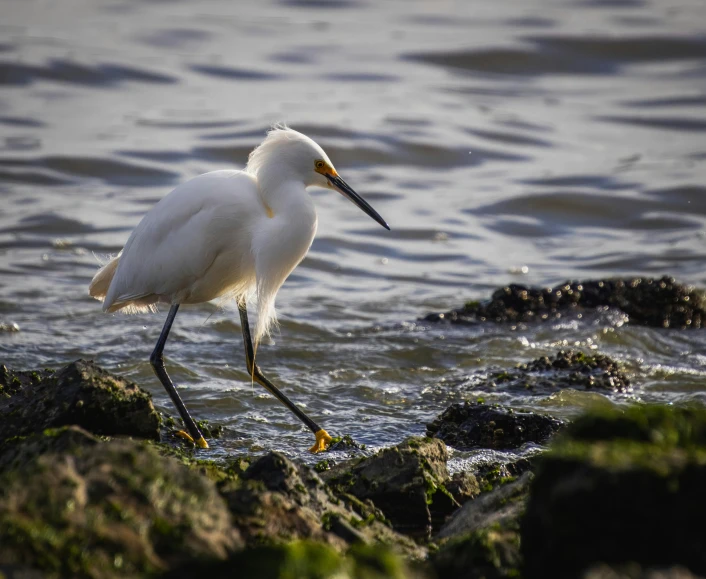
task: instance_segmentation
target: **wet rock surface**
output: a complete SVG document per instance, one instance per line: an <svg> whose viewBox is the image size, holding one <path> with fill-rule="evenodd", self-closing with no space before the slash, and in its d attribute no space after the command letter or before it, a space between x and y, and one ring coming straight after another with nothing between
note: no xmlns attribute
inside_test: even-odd
<svg viewBox="0 0 706 579"><path fill-rule="evenodd" d="M662 406L645 406L590 414L578 419L558 438L550 451L538 460L538 466L522 528L522 546L526 577L546 577L560 571L563 577L576 577L589 568L601 563L612 565L636 563L646 568L668 567L678 563L698 574L706 574L706 533L702 523L706 515L706 504L703 500L703 490L706 486L706 411L703 407L677 408Z"/></svg>
<svg viewBox="0 0 706 579"><path fill-rule="evenodd" d="M159 417L154 408L150 395L135 384L105 371L91 362L78 360L56 371L49 370L31 371L13 371L4 366L0 366L0 440L42 431L46 428L75 424L93 433L104 435L127 435L143 438L159 439Z"/></svg>
<svg viewBox="0 0 706 579"><path fill-rule="evenodd" d="M496 290L488 302L468 302L464 307L444 313L429 314L423 320L433 322L447 321L451 323L472 324L488 322L517 324L538 321L555 320L564 316L602 308L615 308L626 314L630 323L663 328L700 328L706 319L706 303L703 292L691 286L679 283L673 278L666 276L659 279L642 278L591 280L580 282L568 281L550 288L536 288L514 284Z"/></svg>
<svg viewBox="0 0 706 579"><path fill-rule="evenodd" d="M560 350L552 356L543 356L527 363L519 364L515 368L492 370L487 377L479 381L473 378L473 389L487 391L497 391L502 390L528 394L546 395L568 388L577 390L622 393L630 392L632 387L629 378L621 368L620 364L608 356L597 353L586 353L576 350Z"/></svg>
<svg viewBox="0 0 706 579"><path fill-rule="evenodd" d="M473 402L467 402L453 405L448 408L433 421L427 425L427 436L441 439L448 445L461 450L467 450L475 448L508 449L518 448L528 442L543 443L562 428L564 424L561 420L545 415L528 412L520 412L506 407Z"/></svg>

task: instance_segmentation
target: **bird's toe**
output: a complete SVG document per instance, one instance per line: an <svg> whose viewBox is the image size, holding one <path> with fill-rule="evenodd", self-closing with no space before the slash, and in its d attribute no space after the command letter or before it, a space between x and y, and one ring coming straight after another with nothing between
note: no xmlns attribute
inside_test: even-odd
<svg viewBox="0 0 706 579"><path fill-rule="evenodd" d="M315 433L316 441L314 445L310 449L310 453L317 453L325 451L328 447L332 441L332 437L323 429L321 429Z"/></svg>

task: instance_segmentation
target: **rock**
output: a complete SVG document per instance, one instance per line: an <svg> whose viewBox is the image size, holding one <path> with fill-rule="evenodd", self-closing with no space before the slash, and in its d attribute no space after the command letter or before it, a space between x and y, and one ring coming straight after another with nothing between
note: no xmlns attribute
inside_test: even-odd
<svg viewBox="0 0 706 579"><path fill-rule="evenodd" d="M703 579L693 574L685 568L679 566L657 569L642 569L638 564L629 564L620 566L616 568L601 564L591 569L582 575L582 579Z"/></svg>
<svg viewBox="0 0 706 579"><path fill-rule="evenodd" d="M450 479L445 485L447 491L456 499L459 504L463 504L468 500L472 499L479 495L481 491L480 485L477 477L473 473L462 471L453 474Z"/></svg>
<svg viewBox="0 0 706 579"><path fill-rule="evenodd" d="M327 545L304 541L299 541L282 545L251 548L237 553L227 561L208 565L189 565L166 575L163 579L191 579L196 576L203 576L209 579L277 579L312 578L323 579L423 579L421 571L411 566L388 548L381 546L372 547L363 545L354 546L343 556Z"/></svg>
<svg viewBox="0 0 706 579"><path fill-rule="evenodd" d="M431 556L430 561L438 577L452 577L460 579L492 579L518 576L522 561L520 549L520 521L525 509L532 473L528 471L516 480L510 479L490 492L484 493L479 497L464 504L442 528L435 538L440 546L438 551Z"/></svg>
<svg viewBox="0 0 706 579"><path fill-rule="evenodd" d="M537 394L546 395L568 388L585 391L617 392L624 393L631 391L631 382L622 370L619 363L607 356L595 353L588 354L575 350L560 350L553 357L543 356L527 363L519 364L516 368L508 370L494 370L489 373L488 377L480 380L474 376L472 380L473 390L494 391L500 390L519 392L526 394ZM463 381L458 384L459 389L463 386Z"/></svg>
<svg viewBox="0 0 706 579"><path fill-rule="evenodd" d="M0 447L0 565L23 566L60 576L104 578L153 575L195 560L224 559L242 545L238 532L233 528L226 504L211 481L174 460L160 456L152 446L126 439L103 442L78 427L70 426L31 435L22 440L6 441Z"/></svg>
<svg viewBox="0 0 706 579"><path fill-rule="evenodd" d="M12 371L0 365L0 440L42 431L47 428L75 424L95 434L108 435L128 435L142 438L159 439L159 417L153 406L150 395L135 384L105 371L91 362L78 360L55 372L50 370L34 371Z"/></svg>
<svg viewBox="0 0 706 579"><path fill-rule="evenodd" d="M458 502L444 486L450 480L446 464L448 457L445 444L437 439L412 437L399 445L379 451L376 455L335 466L321 475L337 492L352 495L363 501L370 500L381 510L397 531L420 538L429 537L433 528L438 528L448 515L459 506Z"/></svg>
<svg viewBox="0 0 706 579"><path fill-rule="evenodd" d="M580 351L570 350L561 350L552 358L545 356L534 360L529 363L519 365L518 370L521 375L520 379L525 390L535 391L570 387L574 389L587 390L598 390L620 392L626 392L630 390L630 382L616 361L607 356L595 353L587 354ZM538 378L533 380L533 375Z"/></svg>
<svg viewBox="0 0 706 579"><path fill-rule="evenodd" d="M581 282L566 282L550 288L534 288L513 284L496 290L488 302L469 302L462 308L441 314L430 314L423 319L432 322L447 321L452 323L473 324L488 322L513 324L557 319L568 314L575 314L600 308L614 308L626 313L630 323L655 327L672 328L699 328L706 319L706 305L703 292L690 286L677 283L673 278L665 276L660 279L645 278L593 280Z"/></svg>
<svg viewBox="0 0 706 579"><path fill-rule="evenodd" d="M462 536L501 523L512 521L518 522L525 509L525 502L528 496L530 483L533 478L532 472L528 471L518 478L512 477L495 487L492 491L484 493L474 500L466 502L442 527L436 537L438 539L445 539Z"/></svg>
<svg viewBox="0 0 706 579"><path fill-rule="evenodd" d="M411 540L393 531L386 523L384 515L370 503L366 503L350 495L335 495L330 487L324 484L319 475L306 465L294 463L280 453L272 452L254 461L237 480L233 480L221 487L221 492L226 499L234 520L248 546L255 546L306 539L322 542L340 552L355 544L385 543L412 558L424 558L426 551Z"/></svg>
<svg viewBox="0 0 706 579"><path fill-rule="evenodd" d="M538 459L538 466L522 528L522 550L525 560L526 578L554 576L578 577L589 568L602 562L613 566L634 562L645 568L659 568L680 564L697 574L706 574L706 531L702 523L706 518L706 503L703 499L703 490L706 486L706 409L702 407L682 408L655 405L631 407L623 412L613 409L587 415L576 420L555 442L551 450Z"/></svg>
<svg viewBox="0 0 706 579"><path fill-rule="evenodd" d="M448 408L433 421L427 425L427 436L439 438L448 445L461 450L467 450L475 448L508 449L517 448L528 442L542 443L562 428L563 422L550 416L528 412L520 412L503 406L469 402L454 404Z"/></svg>
<svg viewBox="0 0 706 579"><path fill-rule="evenodd" d="M358 451L365 450L365 444L362 445L353 440L353 438L349 435L345 435L339 436L333 438L327 450L330 451Z"/></svg>

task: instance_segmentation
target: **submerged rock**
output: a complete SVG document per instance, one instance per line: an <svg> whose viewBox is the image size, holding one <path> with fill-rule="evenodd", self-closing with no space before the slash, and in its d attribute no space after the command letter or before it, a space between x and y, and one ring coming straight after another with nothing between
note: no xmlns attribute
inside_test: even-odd
<svg viewBox="0 0 706 579"><path fill-rule="evenodd" d="M445 486L450 480L446 464L448 457L446 447L442 441L428 438L412 437L399 445L379 451L376 455L335 466L321 475L337 492L354 496L363 501L369 500L384 513L397 531L420 538L428 538L434 527L438 528L445 518L459 506L459 502ZM464 484L459 484L458 488L472 494L468 487L472 484L468 481Z"/></svg>
<svg viewBox="0 0 706 579"><path fill-rule="evenodd" d="M703 490L706 486L706 408L679 408L660 406L641 406L624 411L606 410L579 418L555 442L552 449L538 460L536 475L522 528L522 550L525 561L524 576L529 578L550 576L579 577L589 568L603 562L612 566L635 563L645 568L659 568L679 564L698 574L706 574L706 531L702 523L706 518L706 503L703 499Z"/></svg>
<svg viewBox="0 0 706 579"><path fill-rule="evenodd" d="M550 416L528 412L520 412L503 406L469 402L454 404L448 408L433 421L427 425L427 436L439 438L448 445L461 450L467 450L475 448L508 449L517 448L528 442L543 443L563 427L563 422Z"/></svg>
<svg viewBox="0 0 706 579"><path fill-rule="evenodd" d="M631 391L631 382L622 370L618 362L607 356L595 353L588 354L575 350L560 350L552 357L544 356L523 364L519 364L515 369L491 371L487 379L473 384L474 390L509 390L532 394L548 394L568 388L587 391L618 392L623 393Z"/></svg>
<svg viewBox="0 0 706 579"><path fill-rule="evenodd" d="M91 362L78 360L55 372L51 370L33 371L12 371L0 365L0 440L42 431L47 428L75 424L93 433L104 435L127 435L144 438L159 439L159 417L154 408L150 395L135 384L105 371Z"/></svg>
<svg viewBox="0 0 706 579"><path fill-rule="evenodd" d="M194 560L224 559L243 544L237 531L233 528L226 504L211 481L174 460L160 456L152 446L128 440L101 441L78 427L70 426L31 435L22 440L6 441L0 446L0 564L41 570L51 575L102 578L152 575Z"/></svg>
<svg viewBox="0 0 706 579"><path fill-rule="evenodd" d="M505 323L520 323L557 319L568 313L578 313L599 308L614 308L626 313L630 323L655 327L672 328L699 328L706 319L706 301L703 292L688 285L680 284L670 277L665 276L660 279L646 278L591 280L582 282L568 281L551 288L535 288L513 284L496 290L488 302L469 302L462 308L439 314L430 314L423 319L432 322L447 321L452 323L473 324L486 322Z"/></svg>
<svg viewBox="0 0 706 579"><path fill-rule="evenodd" d="M520 520L525 510L532 473L527 472L519 478L508 478L490 492L484 493L475 500L467 502L442 528L435 539L440 545L439 550L431 556L430 561L438 577L452 577L460 579L492 579L518 576L522 561L520 549Z"/></svg>

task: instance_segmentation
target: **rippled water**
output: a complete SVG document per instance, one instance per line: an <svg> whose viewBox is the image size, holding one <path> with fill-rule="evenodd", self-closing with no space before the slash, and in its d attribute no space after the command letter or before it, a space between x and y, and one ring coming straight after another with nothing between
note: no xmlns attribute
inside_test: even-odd
<svg viewBox="0 0 706 579"><path fill-rule="evenodd" d="M392 225L388 233L334 193L313 190L319 213L319 233L310 253L277 297L282 331L258 353L261 366L332 433L348 433L374 448L424 431L424 424L453 401L475 396L472 379L457 387L460 379L493 365L507 367L572 343L622 358L633 375L633 399L704 399L704 333L631 328L610 317L513 331L504 327L456 328L416 323L422 315L488 296L493 287L510 282L540 284L598 276L671 274L683 281L706 285L704 225L706 208L706 4L701 0L616 0L480 2L378 2L298 0L265 3L110 0L4 0L0 12L0 359L13 367L57 366L78 357L91 358L149 388L162 409L172 410L147 361L165 316L106 316L86 292L100 255L118 252L143 213L180 181L216 168L240 167L271 123L283 120L320 142L343 175ZM193 414L227 426L215 452L276 448L300 455L312 439L287 411L250 381L244 366L236 309L208 304L181 310L167 348L168 366ZM549 398L489 398L568 416L590 403L612 403L595 394L568 392Z"/></svg>

